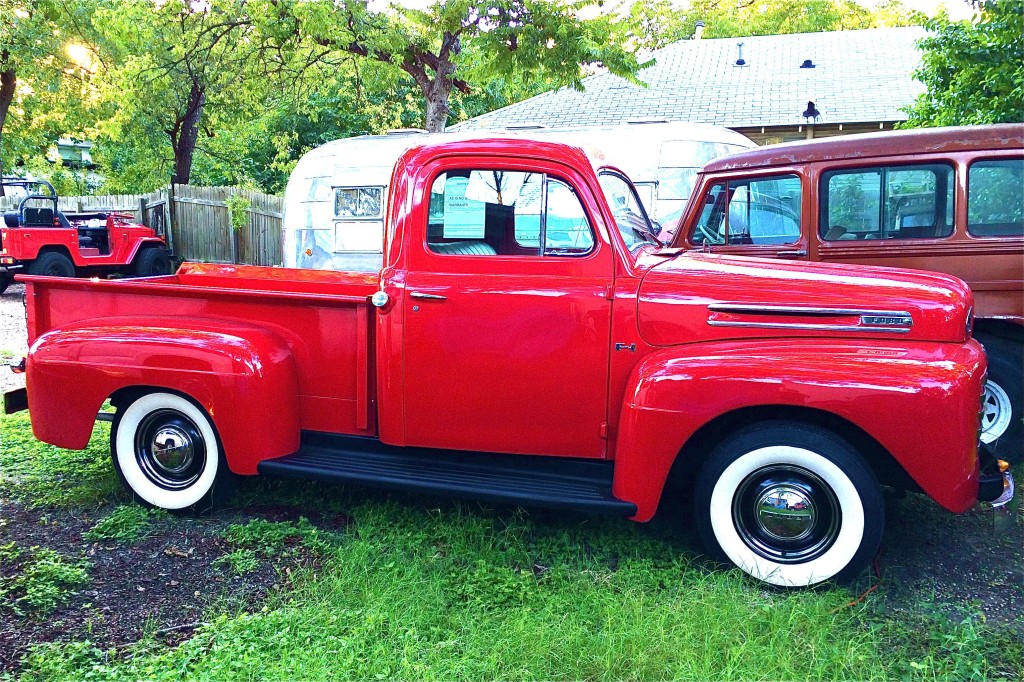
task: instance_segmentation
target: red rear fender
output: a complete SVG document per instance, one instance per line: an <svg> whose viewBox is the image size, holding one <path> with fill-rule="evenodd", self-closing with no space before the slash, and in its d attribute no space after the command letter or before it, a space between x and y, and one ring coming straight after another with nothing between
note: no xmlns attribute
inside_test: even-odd
<svg viewBox="0 0 1024 682"><path fill-rule="evenodd" d="M648 520L655 512L669 470L684 445L705 424L739 409L763 406L791 406L825 411L853 424L876 440L926 493L950 511L962 512L977 502L977 438L979 402L986 365L983 349L974 341L962 344L874 342L853 344L839 340L784 339L768 347L757 341L724 342L661 350L648 356L632 373L618 428L614 494L639 506L636 520Z"/></svg>
<svg viewBox="0 0 1024 682"><path fill-rule="evenodd" d="M298 392L294 362L285 342L266 329L237 322L188 320L169 318L136 319L112 318L53 330L41 336L30 349L27 367L27 382L34 434L39 440L72 449L84 449L89 439L97 413L103 402L116 392L133 387L172 391L189 397L203 407L212 418L222 442L229 467L238 474L255 474L258 461L295 452L299 442Z"/></svg>

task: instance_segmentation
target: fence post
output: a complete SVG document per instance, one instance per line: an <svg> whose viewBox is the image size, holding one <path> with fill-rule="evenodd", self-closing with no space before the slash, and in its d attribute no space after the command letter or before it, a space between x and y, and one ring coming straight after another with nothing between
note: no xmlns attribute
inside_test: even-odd
<svg viewBox="0 0 1024 682"><path fill-rule="evenodd" d="M229 233L229 240L231 255L231 260L233 264L238 264L238 231L234 229L233 218L233 214L231 206L229 202L225 201L225 205L227 212L227 226ZM226 195L224 199L228 199Z"/></svg>
<svg viewBox="0 0 1024 682"><path fill-rule="evenodd" d="M148 226L146 219L145 212L147 204L146 200L144 196L140 196L138 204L138 223L141 225Z"/></svg>

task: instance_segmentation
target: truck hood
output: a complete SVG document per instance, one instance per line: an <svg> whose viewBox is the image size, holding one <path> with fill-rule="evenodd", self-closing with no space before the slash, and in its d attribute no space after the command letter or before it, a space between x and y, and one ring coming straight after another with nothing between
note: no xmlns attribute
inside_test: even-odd
<svg viewBox="0 0 1024 682"><path fill-rule="evenodd" d="M953 276L914 270L786 261L688 252L672 258L656 255L645 256L638 265L649 266L643 278L638 297L638 322L641 338L655 347L711 340L780 337L853 337L948 342L964 342L968 337L973 298L967 284Z"/></svg>

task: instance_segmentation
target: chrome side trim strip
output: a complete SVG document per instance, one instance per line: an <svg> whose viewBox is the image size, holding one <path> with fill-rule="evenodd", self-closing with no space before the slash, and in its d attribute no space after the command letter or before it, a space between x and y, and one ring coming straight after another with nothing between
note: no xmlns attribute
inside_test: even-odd
<svg viewBox="0 0 1024 682"><path fill-rule="evenodd" d="M912 317L910 313L905 311L883 311L868 309L825 308L751 304L709 304L708 309L713 312L723 312L757 314L784 314L802 316L862 316L860 315L887 317L895 317L899 316L908 318Z"/></svg>
<svg viewBox="0 0 1024 682"><path fill-rule="evenodd" d="M811 331L873 332L896 333L906 334L911 331L908 327L893 327L849 325L831 325L827 324L754 322L707 320L710 326L782 329Z"/></svg>

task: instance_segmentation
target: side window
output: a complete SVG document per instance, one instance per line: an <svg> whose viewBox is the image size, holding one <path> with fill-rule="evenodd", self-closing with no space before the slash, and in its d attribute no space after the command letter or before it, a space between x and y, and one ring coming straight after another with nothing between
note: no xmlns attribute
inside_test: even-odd
<svg viewBox="0 0 1024 682"><path fill-rule="evenodd" d="M727 231L727 244L775 245L796 243L800 239L801 179L796 176L781 176L745 181L729 181L729 217Z"/></svg>
<svg viewBox="0 0 1024 682"><path fill-rule="evenodd" d="M384 223L383 222L384 186L366 186L362 187L333 187L334 197L334 252L382 252Z"/></svg>
<svg viewBox="0 0 1024 682"><path fill-rule="evenodd" d="M981 237L1024 235L1024 168L1024 159L984 160L972 163L968 171L968 234Z"/></svg>
<svg viewBox="0 0 1024 682"><path fill-rule="evenodd" d="M741 179L715 184L704 197L700 219L690 235L690 243L714 245L774 245L791 244L799 241L801 234L801 179L793 174L752 179Z"/></svg>
<svg viewBox="0 0 1024 682"><path fill-rule="evenodd" d="M582 205L573 188L563 181L541 173L494 170L458 170L445 172L435 179L431 190L426 245L433 252L445 255L559 256L587 254L595 247L594 235Z"/></svg>
<svg viewBox="0 0 1024 682"><path fill-rule="evenodd" d="M701 198L702 206L700 218L689 236L691 244L719 245L725 243L725 222L726 186L723 182L712 186L708 192Z"/></svg>
<svg viewBox="0 0 1024 682"><path fill-rule="evenodd" d="M822 182L822 207L819 233L825 241L939 238L949 237L953 230L953 167L942 164L890 167L835 171L825 173Z"/></svg>

